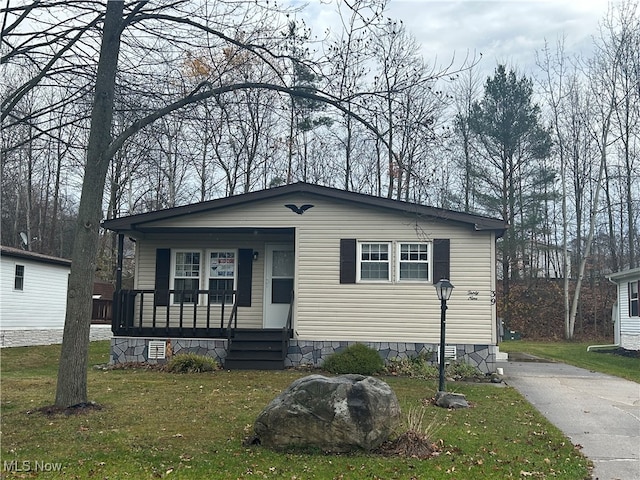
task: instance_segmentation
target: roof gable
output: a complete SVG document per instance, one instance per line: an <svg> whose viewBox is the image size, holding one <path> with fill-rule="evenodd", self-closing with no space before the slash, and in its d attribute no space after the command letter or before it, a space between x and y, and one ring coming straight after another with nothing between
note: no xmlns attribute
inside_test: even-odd
<svg viewBox="0 0 640 480"><path fill-rule="evenodd" d="M392 211L415 214L447 222L453 222L471 225L476 230L484 230L495 231L498 237L503 234L507 226L503 220L471 214L436 208L418 204L341 190L329 187L300 182L282 186L178 207L104 221L103 226L108 229L116 231L132 231L148 223L171 219L178 217L204 213L232 207L236 207L295 194L305 194L329 198L334 200Z"/></svg>

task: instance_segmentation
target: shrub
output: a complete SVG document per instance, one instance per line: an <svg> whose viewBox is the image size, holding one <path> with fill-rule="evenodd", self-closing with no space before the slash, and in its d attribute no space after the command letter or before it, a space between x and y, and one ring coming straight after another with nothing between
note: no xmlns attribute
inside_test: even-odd
<svg viewBox="0 0 640 480"><path fill-rule="evenodd" d="M403 376L425 379L437 379L439 376L439 366L430 361L431 351L414 357L389 360L383 371L388 375ZM447 378L452 378L456 380L467 379L481 379L486 376L476 367L457 360L445 366L445 374Z"/></svg>
<svg viewBox="0 0 640 480"><path fill-rule="evenodd" d="M322 368L330 373L341 374L353 374L370 375L381 372L384 367L384 363L377 350L366 346L362 344L353 344L343 350L328 357L323 363Z"/></svg>
<svg viewBox="0 0 640 480"><path fill-rule="evenodd" d="M447 377L452 378L456 380L465 379L483 378L486 376L475 366L470 365L463 362L453 362L445 367L445 372Z"/></svg>
<svg viewBox="0 0 640 480"><path fill-rule="evenodd" d="M219 370L219 365L215 360L209 357L192 353L185 354L180 354L176 355L167 363L166 370L173 373L198 373Z"/></svg>
<svg viewBox="0 0 640 480"><path fill-rule="evenodd" d="M425 351L415 356L407 358L398 358L389 360L384 370L386 374L398 376L406 376L416 378L421 378L426 379L437 378L438 374L438 370L437 366L433 365L430 359L432 355L432 351Z"/></svg>

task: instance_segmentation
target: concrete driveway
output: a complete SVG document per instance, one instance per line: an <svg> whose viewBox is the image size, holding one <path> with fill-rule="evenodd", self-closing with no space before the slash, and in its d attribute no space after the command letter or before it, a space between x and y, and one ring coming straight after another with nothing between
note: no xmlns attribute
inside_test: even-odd
<svg viewBox="0 0 640 480"><path fill-rule="evenodd" d="M567 435L573 444L582 446L582 451L594 464L593 478L601 480L627 480L640 479L640 384L615 377L559 363L541 362L533 356L519 361L510 360L504 367L504 382L516 389L552 423Z"/></svg>

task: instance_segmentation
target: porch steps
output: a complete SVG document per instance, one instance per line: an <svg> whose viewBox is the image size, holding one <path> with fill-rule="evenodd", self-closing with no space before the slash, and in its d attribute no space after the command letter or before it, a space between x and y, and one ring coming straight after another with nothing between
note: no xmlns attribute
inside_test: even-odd
<svg viewBox="0 0 640 480"><path fill-rule="evenodd" d="M247 369L266 370L280 370L284 369L284 360L288 346L288 341L283 343L283 337L284 333L282 329L237 329L234 333L224 364L224 369L249 370Z"/></svg>

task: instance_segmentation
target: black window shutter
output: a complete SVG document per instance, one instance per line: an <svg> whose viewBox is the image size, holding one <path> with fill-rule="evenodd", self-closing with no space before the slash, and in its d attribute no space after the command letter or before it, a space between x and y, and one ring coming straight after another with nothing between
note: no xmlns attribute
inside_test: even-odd
<svg viewBox="0 0 640 480"><path fill-rule="evenodd" d="M433 239L433 284L437 283L441 279L450 279L450 239Z"/></svg>
<svg viewBox="0 0 640 480"><path fill-rule="evenodd" d="M238 275L237 288L237 305L244 307L251 307L252 281L253 255L253 249L239 249L238 256L238 262L237 271Z"/></svg>
<svg viewBox="0 0 640 480"><path fill-rule="evenodd" d="M156 250L155 288L155 306L167 306L169 303L169 292L171 252L170 249L161 248Z"/></svg>
<svg viewBox="0 0 640 480"><path fill-rule="evenodd" d="M340 284L351 284L356 283L356 239L340 239Z"/></svg>

